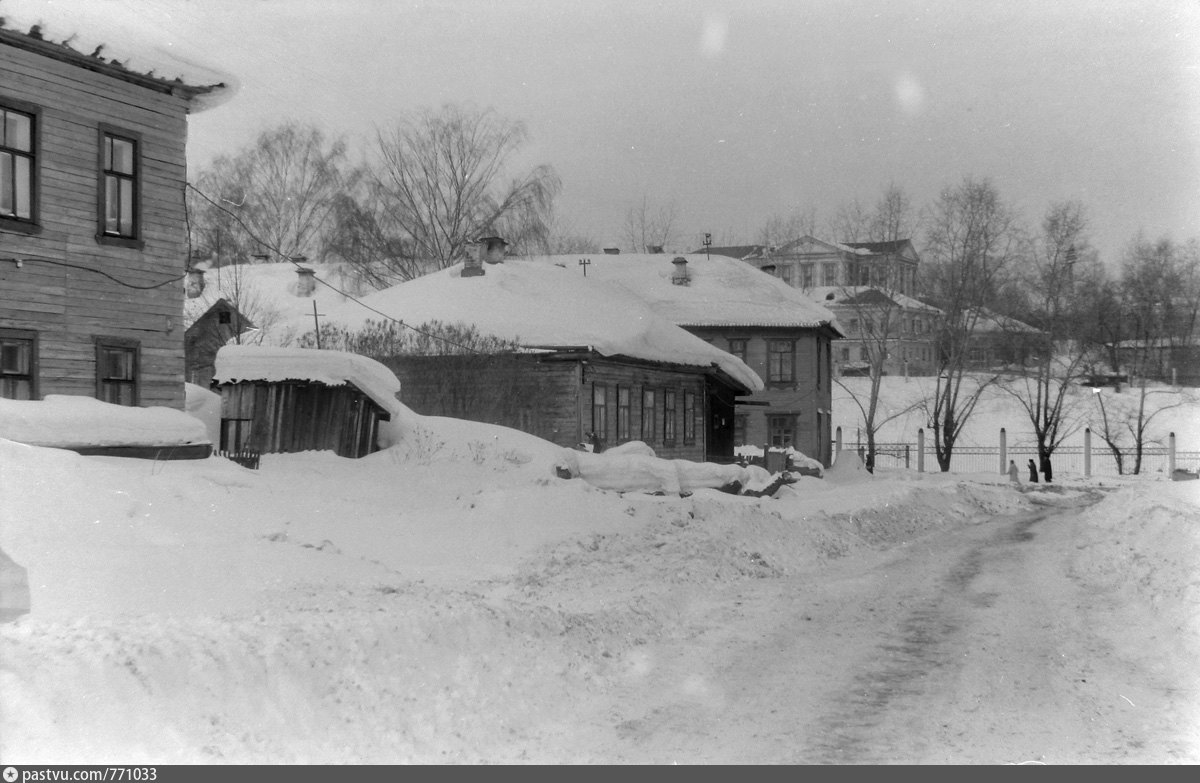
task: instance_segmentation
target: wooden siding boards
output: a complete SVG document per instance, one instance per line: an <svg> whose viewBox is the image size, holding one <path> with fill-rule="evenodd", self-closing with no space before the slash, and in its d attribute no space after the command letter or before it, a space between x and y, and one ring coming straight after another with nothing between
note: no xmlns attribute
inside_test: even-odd
<svg viewBox="0 0 1200 783"><path fill-rule="evenodd" d="M358 458L378 450L379 422L388 420L390 415L352 384L333 386L311 381L247 382L220 384L219 389L222 399L222 450L254 449L262 453L292 453L311 450L330 450L343 457ZM245 419L248 429L241 442L229 442L226 422Z"/></svg>
<svg viewBox="0 0 1200 783"><path fill-rule="evenodd" d="M700 461L732 461L732 415L726 414L723 422L710 420L715 407L712 400L720 394L731 400L735 393L707 369L601 356L591 352L567 352L510 356L508 365L479 368L474 374L453 377L448 365L479 360L454 357L411 356L376 358L394 372L401 383L405 405L421 415L451 416L502 425L525 431L566 448L585 443L592 428L592 396L595 383L605 388L608 425L602 436L607 447L642 439L641 391L646 387L656 389L656 436L646 441L661 458ZM676 437L671 443L664 440L662 391L673 390L678 394ZM617 438L617 387L631 388L630 430L628 438ZM694 393L693 426L694 440L684 440L684 393ZM714 437L723 427L726 437Z"/></svg>
<svg viewBox="0 0 1200 783"><path fill-rule="evenodd" d="M183 408L183 284L170 281L184 274L186 250L184 197L188 99L22 48L0 38L0 102L37 106L37 229L31 234L0 223L0 325L39 332L38 394L95 394L95 337L137 340L140 351L139 404ZM97 239L98 146L101 126L110 126L139 136L140 249L101 244ZM8 259L22 259L21 268Z"/></svg>

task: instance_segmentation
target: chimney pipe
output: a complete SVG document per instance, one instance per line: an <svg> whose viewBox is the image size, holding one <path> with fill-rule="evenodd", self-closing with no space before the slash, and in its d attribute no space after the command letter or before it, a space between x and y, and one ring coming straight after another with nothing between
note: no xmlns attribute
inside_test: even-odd
<svg viewBox="0 0 1200 783"><path fill-rule="evenodd" d="M192 268L187 271L185 287L186 298L197 298L202 294L205 288L205 270L197 268Z"/></svg>
<svg viewBox="0 0 1200 783"><path fill-rule="evenodd" d="M673 259L672 263L675 267L672 277L672 283L676 285L688 285L690 281L687 264L687 258L680 256Z"/></svg>
<svg viewBox="0 0 1200 783"><path fill-rule="evenodd" d="M311 297L315 289L315 274L313 269L299 266L296 270L299 278L297 284L296 295L300 297Z"/></svg>

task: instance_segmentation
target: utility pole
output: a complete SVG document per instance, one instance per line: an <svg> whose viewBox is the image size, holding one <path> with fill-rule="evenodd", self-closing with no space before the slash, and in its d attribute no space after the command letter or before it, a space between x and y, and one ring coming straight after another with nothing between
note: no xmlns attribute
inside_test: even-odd
<svg viewBox="0 0 1200 783"><path fill-rule="evenodd" d="M313 301L313 314L315 331L317 348L320 349L322 348L321 342L319 318L325 314L319 314L317 310L317 303L315 299Z"/></svg>
<svg viewBox="0 0 1200 783"><path fill-rule="evenodd" d="M587 274L587 267L592 263L590 259L584 258L578 259L578 263L583 269L583 274L585 278Z"/></svg>
<svg viewBox="0 0 1200 783"><path fill-rule="evenodd" d="M712 244L711 233L704 233L704 240L703 244L705 248L706 255L706 259L711 259L710 250Z"/></svg>

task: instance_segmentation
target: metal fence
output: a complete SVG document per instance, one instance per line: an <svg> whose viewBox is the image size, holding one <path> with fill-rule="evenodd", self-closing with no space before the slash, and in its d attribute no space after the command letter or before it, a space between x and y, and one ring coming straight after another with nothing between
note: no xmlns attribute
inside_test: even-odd
<svg viewBox="0 0 1200 783"><path fill-rule="evenodd" d="M1092 446L1088 455L1086 446L1059 446L1050 458L1054 475L1078 475L1105 476L1132 475L1135 461L1133 453L1124 454L1122 470L1118 471L1117 460L1107 445ZM1038 462L1036 446L1024 445L1002 447L998 446L956 446L951 455L950 471L965 473L989 472L1002 473L1006 471L1008 460L1015 461L1025 480L1028 459ZM879 467L916 470L922 465L925 472L940 472L933 443L925 441L923 460L919 443L911 442L876 443L875 465ZM1143 449L1139 475L1168 475L1171 470L1171 451L1170 447L1152 446ZM1174 469L1200 473L1200 451L1176 451L1174 455ZM865 458L866 443L847 444Z"/></svg>

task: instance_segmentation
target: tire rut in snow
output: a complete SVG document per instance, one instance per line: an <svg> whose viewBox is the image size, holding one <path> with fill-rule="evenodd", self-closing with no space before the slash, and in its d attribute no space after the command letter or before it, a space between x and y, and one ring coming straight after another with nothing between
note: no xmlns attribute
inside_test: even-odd
<svg viewBox="0 0 1200 783"><path fill-rule="evenodd" d="M808 738L808 747L800 751L804 763L825 764L868 763L918 763L925 754L914 748L906 749L895 735L897 726L908 727L912 715L919 715L903 702L921 696L932 689L931 678L936 675L947 676L959 663L950 652L959 648L950 641L969 624L969 611L990 606L997 596L994 592L975 590L971 587L999 546L1024 544L1034 539L1033 527L1053 512L1048 509L1022 515L1008 522L992 536L970 548L936 583L934 594L920 599L869 657L870 663L853 678L844 699L817 721L818 733ZM921 719L932 719L926 712ZM903 713L899 721L894 713Z"/></svg>

